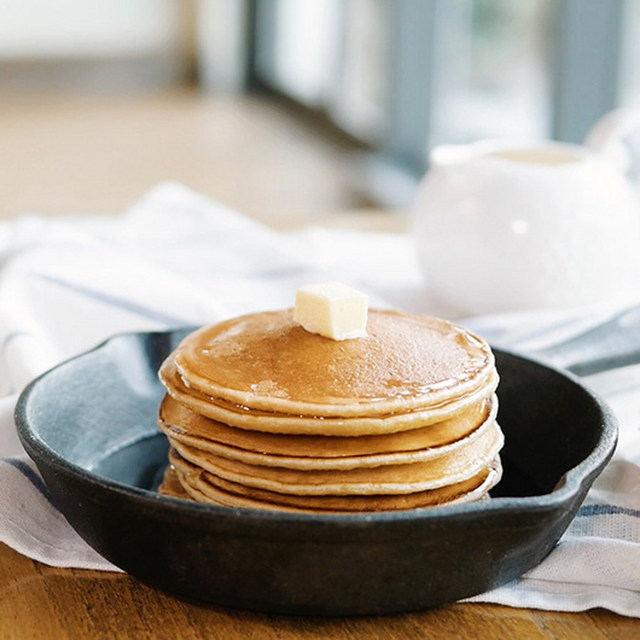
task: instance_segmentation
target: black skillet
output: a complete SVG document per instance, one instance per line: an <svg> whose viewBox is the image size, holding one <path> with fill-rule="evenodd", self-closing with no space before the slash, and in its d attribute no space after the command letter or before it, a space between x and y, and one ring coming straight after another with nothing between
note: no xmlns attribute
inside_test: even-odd
<svg viewBox="0 0 640 640"><path fill-rule="evenodd" d="M514 579L543 560L573 519L591 484L613 454L617 435L615 420L601 401L572 375L526 358L495 349L501 379L499 421L507 438L503 452L504 476L490 501L392 513L345 515L304 515L215 507L160 496L153 490L166 463L167 443L154 424L162 391L155 374L160 363L184 336L186 332L125 334L59 366L34 381L20 397L15 415L22 444L39 468L57 506L83 538L104 557L141 580L176 595L234 607L286 614L331 615L380 614L429 608L486 591Z"/></svg>

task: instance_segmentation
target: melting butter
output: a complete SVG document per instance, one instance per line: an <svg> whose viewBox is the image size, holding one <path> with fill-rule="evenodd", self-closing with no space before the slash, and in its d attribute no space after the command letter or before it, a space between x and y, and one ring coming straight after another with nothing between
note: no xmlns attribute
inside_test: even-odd
<svg viewBox="0 0 640 640"><path fill-rule="evenodd" d="M366 332L368 309L368 296L352 288L340 283L323 283L306 285L297 289L294 316L294 320L306 330L336 340L343 340L367 336Z"/></svg>

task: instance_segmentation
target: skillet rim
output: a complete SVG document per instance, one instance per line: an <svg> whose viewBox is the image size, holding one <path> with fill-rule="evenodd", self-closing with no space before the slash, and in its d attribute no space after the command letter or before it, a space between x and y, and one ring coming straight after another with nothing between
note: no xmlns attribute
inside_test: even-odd
<svg viewBox="0 0 640 640"><path fill-rule="evenodd" d="M14 416L19 438L28 455L38 464L42 462L50 467L67 472L86 483L156 508L156 514L173 519L176 513L201 518L241 518L249 522L271 521L284 524L357 525L380 523L401 523L472 516L478 513L506 513L525 510L532 513L570 503L594 474L599 473L613 456L618 438L617 419L608 404L576 375L531 356L498 347L491 347L494 353L501 354L547 369L575 384L593 400L600 413L601 432L595 447L582 461L564 473L552 491L543 495L512 497L496 497L486 501L426 507L412 510L339 514L301 513L217 506L161 495L156 492L109 479L70 461L53 450L31 425L28 414L31 397L36 392L43 379L87 356L108 348L113 342L127 339L139 341L153 337L174 338L192 331L193 327L155 331L134 331L115 334L97 345L58 364L38 376L25 387L17 400Z"/></svg>

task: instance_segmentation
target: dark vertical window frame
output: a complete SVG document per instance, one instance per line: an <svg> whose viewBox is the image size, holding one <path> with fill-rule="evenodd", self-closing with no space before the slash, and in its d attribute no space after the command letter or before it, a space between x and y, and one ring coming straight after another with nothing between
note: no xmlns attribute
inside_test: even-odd
<svg viewBox="0 0 640 640"><path fill-rule="evenodd" d="M390 43L385 127L369 142L373 150L364 156L357 180L362 189L372 194L375 200L386 206L404 205L419 179L428 168L428 151L432 143L432 115L438 91L438 75L446 72L447 57L452 53L446 45L447 27L451 14L450 0L388 0L386 6ZM639 0L557 0L551 18L548 59L551 88L549 138L580 143L596 120L618 104L620 90L621 56L625 3ZM254 29L250 73L250 86L280 91L276 71L276 40L277 0L247 0L251 3ZM335 83L324 107L337 126L349 130L348 122L341 122L334 109L339 100L341 78L339 63L334 71ZM338 27L345 30L348 26L344 17ZM400 191L400 202L393 202Z"/></svg>
<svg viewBox="0 0 640 640"><path fill-rule="evenodd" d="M427 152L430 142L434 81L434 65L436 58L437 28L439 18L443 15L440 6L443 0L398 0L390 5L390 28L392 32L391 41L387 125L383 135L381 145L387 155L413 174L418 175L423 173L427 166Z"/></svg>
<svg viewBox="0 0 640 640"><path fill-rule="evenodd" d="M589 129L602 115L615 108L618 100L620 84L621 52L625 0L563 0L556 4L554 48L552 67L552 101L553 115L551 136L558 140L578 143L582 142Z"/></svg>
<svg viewBox="0 0 640 640"><path fill-rule="evenodd" d="M253 87L259 87L265 84L276 84L276 43L277 31L276 27L277 17L277 0L250 0L250 11L252 26L252 48L249 58L249 84Z"/></svg>

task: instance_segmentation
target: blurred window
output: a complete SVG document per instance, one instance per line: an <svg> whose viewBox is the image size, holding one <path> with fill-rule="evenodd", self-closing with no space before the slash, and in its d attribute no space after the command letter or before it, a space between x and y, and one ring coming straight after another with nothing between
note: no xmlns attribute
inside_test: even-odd
<svg viewBox="0 0 640 640"><path fill-rule="evenodd" d="M546 137L579 142L600 115L621 104L640 105L640 0L461 0L260 0L256 1L256 76L261 82L314 109L323 109L340 127L367 142L382 155L419 176L426 167L429 148L439 143L469 141L489 137Z"/></svg>
<svg viewBox="0 0 640 640"><path fill-rule="evenodd" d="M386 43L388 36L385 18L390 8L385 0L304 0L261 0L256 3L257 18L256 41L256 69L259 80L311 108L324 110L341 126L352 134L367 140L373 140L378 137L383 126L386 84L388 73Z"/></svg>
<svg viewBox="0 0 640 640"><path fill-rule="evenodd" d="M81 0L58 0L51 2L40 0L0 0L0 9L3 18L0 22L0 60L87 57L132 55L152 53L179 47L180 6L175 0L106 0L96 3L88 3Z"/></svg>
<svg viewBox="0 0 640 640"><path fill-rule="evenodd" d="M640 107L640 0L627 0L625 5L621 68L621 89L620 100L621 106Z"/></svg>
<svg viewBox="0 0 640 640"><path fill-rule="evenodd" d="M323 104L327 93L333 86L333 68L337 61L336 55L339 21L339 2L335 0L307 0L303 2L296 0L281 0L274 4L274 48L273 67L270 71L271 79L280 89L309 106L318 106Z"/></svg>
<svg viewBox="0 0 640 640"><path fill-rule="evenodd" d="M477 0L473 2L455 0L442 6L446 14L439 24L446 23L446 36L441 38L435 70L437 89L434 98L431 144L450 143L499 136L524 137L543 137L549 132L550 104L550 80L548 70L548 51L551 38L550 0Z"/></svg>
<svg viewBox="0 0 640 640"><path fill-rule="evenodd" d="M98 3L81 0L0 0L0 92L7 94L24 91L87 92L137 92L184 85L192 78L195 65L193 39L195 11L190 3L182 3L178 0L102 0Z"/></svg>

